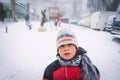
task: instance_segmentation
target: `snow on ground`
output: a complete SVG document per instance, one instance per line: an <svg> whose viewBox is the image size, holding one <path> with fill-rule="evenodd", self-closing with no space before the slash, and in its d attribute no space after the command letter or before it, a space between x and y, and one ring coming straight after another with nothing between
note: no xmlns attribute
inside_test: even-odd
<svg viewBox="0 0 120 80"><path fill-rule="evenodd" d="M31 22L32 24L32 28L30 31L29 28L24 24L26 23L22 21L14 23L8 24L7 23L8 29L8 33L5 33L5 27L2 26L4 25L0 25L0 80L42 80L43 73L46 66L56 59L56 44L55 42L56 40L57 31L61 29L54 26L52 22L49 22L45 24L47 31L43 32L38 32L38 30L40 23L38 22ZM101 75L101 80L119 80L120 78L119 73L120 75L120 41L116 40L112 35L106 32L101 31L97 31L87 28L81 26L77 26L69 24L63 24L62 22L62 28L67 28L75 32L79 45L87 50L87 54L91 59L96 66L97 66L100 71Z"/></svg>

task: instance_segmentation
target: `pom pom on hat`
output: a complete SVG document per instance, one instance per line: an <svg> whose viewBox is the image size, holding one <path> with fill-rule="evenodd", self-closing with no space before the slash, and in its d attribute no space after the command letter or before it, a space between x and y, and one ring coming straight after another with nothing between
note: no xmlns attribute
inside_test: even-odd
<svg viewBox="0 0 120 80"><path fill-rule="evenodd" d="M63 29L59 31L57 37L56 43L57 49L57 51L59 47L66 44L74 44L78 49L78 44L74 33L71 31L67 29Z"/></svg>

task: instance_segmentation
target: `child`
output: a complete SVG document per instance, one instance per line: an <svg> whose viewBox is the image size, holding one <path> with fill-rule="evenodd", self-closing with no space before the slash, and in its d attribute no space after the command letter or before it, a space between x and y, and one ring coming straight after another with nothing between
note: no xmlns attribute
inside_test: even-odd
<svg viewBox="0 0 120 80"><path fill-rule="evenodd" d="M43 80L100 80L100 74L96 66L94 65L86 54L86 52L83 48L79 47L75 36L73 32L71 32L68 30L61 30L58 34L56 42L57 48L57 60L56 60L47 66L44 73L43 78Z"/></svg>

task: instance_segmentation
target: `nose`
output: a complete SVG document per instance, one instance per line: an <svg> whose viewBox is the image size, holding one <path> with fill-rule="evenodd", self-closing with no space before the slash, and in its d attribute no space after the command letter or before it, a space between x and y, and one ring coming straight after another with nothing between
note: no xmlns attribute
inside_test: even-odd
<svg viewBox="0 0 120 80"><path fill-rule="evenodd" d="M64 48L65 51L69 50L68 45L65 45Z"/></svg>

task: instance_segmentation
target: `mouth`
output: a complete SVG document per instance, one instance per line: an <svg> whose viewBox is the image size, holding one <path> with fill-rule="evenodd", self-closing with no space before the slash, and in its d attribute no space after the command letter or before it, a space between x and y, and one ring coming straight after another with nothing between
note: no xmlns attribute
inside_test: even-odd
<svg viewBox="0 0 120 80"><path fill-rule="evenodd" d="M63 55L67 56L71 54L70 53L66 53Z"/></svg>

